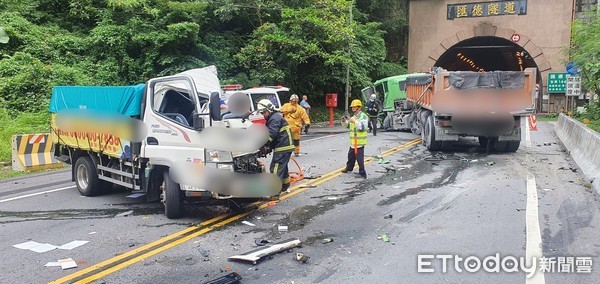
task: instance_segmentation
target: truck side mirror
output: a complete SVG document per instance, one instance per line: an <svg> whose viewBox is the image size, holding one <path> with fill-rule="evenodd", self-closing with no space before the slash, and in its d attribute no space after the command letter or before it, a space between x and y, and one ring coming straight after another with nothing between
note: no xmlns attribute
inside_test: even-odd
<svg viewBox="0 0 600 284"><path fill-rule="evenodd" d="M205 127L205 123L203 118L201 115L194 113L193 116L193 126L194 130L199 131L203 130Z"/></svg>
<svg viewBox="0 0 600 284"><path fill-rule="evenodd" d="M209 107L210 116L213 121L220 121L221 119L220 100L220 96L219 92L212 92L210 96Z"/></svg>

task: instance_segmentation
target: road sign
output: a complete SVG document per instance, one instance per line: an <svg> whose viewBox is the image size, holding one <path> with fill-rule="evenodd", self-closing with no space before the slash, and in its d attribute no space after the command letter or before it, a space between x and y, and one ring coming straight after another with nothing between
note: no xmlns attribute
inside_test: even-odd
<svg viewBox="0 0 600 284"><path fill-rule="evenodd" d="M549 73L548 76L548 93L565 93L566 91L566 85L567 73Z"/></svg>
<svg viewBox="0 0 600 284"><path fill-rule="evenodd" d="M566 70L569 75L575 76L579 75L580 69L573 61L569 61L566 66Z"/></svg>
<svg viewBox="0 0 600 284"><path fill-rule="evenodd" d="M566 96L580 96L581 94L581 77L579 76L572 76L568 75L566 81Z"/></svg>
<svg viewBox="0 0 600 284"><path fill-rule="evenodd" d="M511 40L514 42L519 42L521 38L520 35L515 33L515 34L512 35Z"/></svg>

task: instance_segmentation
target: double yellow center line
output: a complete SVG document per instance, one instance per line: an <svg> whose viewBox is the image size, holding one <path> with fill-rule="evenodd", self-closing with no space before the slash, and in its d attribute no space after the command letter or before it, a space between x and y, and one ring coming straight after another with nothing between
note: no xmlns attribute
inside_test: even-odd
<svg viewBox="0 0 600 284"><path fill-rule="evenodd" d="M231 213L227 213L203 222L195 226L190 227L167 236L138 248L119 255L51 282L49 283L88 283L106 276L112 273L157 254L202 235L253 213L258 210L268 207L270 202L261 201L249 205L248 207L258 206L256 209L235 214ZM330 172L316 179L291 187L288 193L279 197L279 201L287 199L308 189L305 185L315 186L328 181L341 175L341 171L344 167ZM381 156L386 156L402 150L416 145L421 142L421 139L416 139L409 142L387 150L381 153ZM366 158L365 164L373 162L373 158Z"/></svg>

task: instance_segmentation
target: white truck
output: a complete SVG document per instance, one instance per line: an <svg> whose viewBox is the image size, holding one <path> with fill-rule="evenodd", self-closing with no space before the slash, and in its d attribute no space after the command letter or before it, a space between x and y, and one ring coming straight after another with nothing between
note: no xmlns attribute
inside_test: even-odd
<svg viewBox="0 0 600 284"><path fill-rule="evenodd" d="M115 184L146 195L147 201L162 201L167 218L177 218L182 217L184 201L212 200L216 199L236 201L269 197L278 194L281 186L274 175L264 173L265 166L258 159L259 148L266 139L248 120L238 119L222 120L219 108L220 85L215 66L191 70L172 76L151 79L146 84L124 87L100 87L58 86L54 88L50 108L52 115L51 129L55 145L54 154L59 160L72 165L72 179L82 195L91 196L102 194ZM244 136L244 140L236 139Z"/></svg>

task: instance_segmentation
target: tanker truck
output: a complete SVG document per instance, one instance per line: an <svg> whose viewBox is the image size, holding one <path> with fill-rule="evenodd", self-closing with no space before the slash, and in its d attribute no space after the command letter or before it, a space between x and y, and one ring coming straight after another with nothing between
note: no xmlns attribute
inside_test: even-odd
<svg viewBox="0 0 600 284"><path fill-rule="evenodd" d="M406 81L406 108L411 109L408 121L413 132L421 135L423 145L432 151L442 150L450 142L458 141L460 137L471 136L477 137L481 146L496 152L516 152L520 145L521 135L521 121L535 111L534 100L536 85L536 68L527 68L523 71L493 71L489 72L449 71L439 68L434 68L428 74L409 76Z"/></svg>
<svg viewBox="0 0 600 284"><path fill-rule="evenodd" d="M217 200L237 200L267 198L277 195L282 187L274 175L264 173L265 166L259 160L259 149L268 139L264 131L247 119L236 119L222 120L220 113L220 86L215 66L190 70L171 76L150 79L147 83L134 86L58 86L54 87L50 105L51 119L51 130L54 146L54 154L57 159L71 165L71 176L79 192L85 196L95 196L106 192L115 185L123 187L145 196L147 201L162 201L167 218L180 218L183 214L184 201Z"/></svg>

